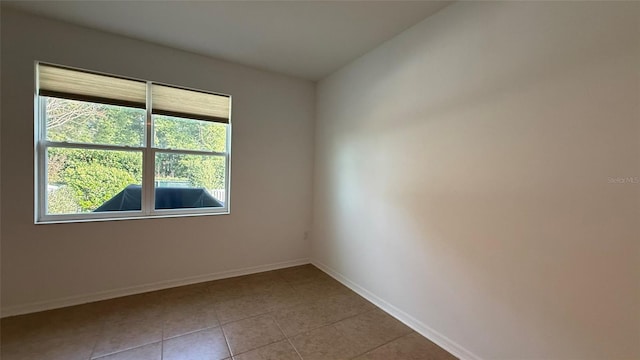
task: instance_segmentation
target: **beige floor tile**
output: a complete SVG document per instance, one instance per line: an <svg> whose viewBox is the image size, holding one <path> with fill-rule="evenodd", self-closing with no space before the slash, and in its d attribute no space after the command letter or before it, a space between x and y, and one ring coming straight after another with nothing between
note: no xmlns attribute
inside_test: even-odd
<svg viewBox="0 0 640 360"><path fill-rule="evenodd" d="M311 264L293 267L274 271L275 273L286 281L291 284L297 284L311 281L316 280L321 278L330 279L330 277L320 270Z"/></svg>
<svg viewBox="0 0 640 360"><path fill-rule="evenodd" d="M358 360L387 360L391 359L400 360L455 360L457 358L427 339L416 333L412 333L388 343L361 356L357 357Z"/></svg>
<svg viewBox="0 0 640 360"><path fill-rule="evenodd" d="M299 360L301 359L295 350L287 340L284 340L235 356L233 360Z"/></svg>
<svg viewBox="0 0 640 360"><path fill-rule="evenodd" d="M327 325L291 338L290 341L304 360L336 360L349 359L359 354L359 350L354 348L350 342L332 325Z"/></svg>
<svg viewBox="0 0 640 360"><path fill-rule="evenodd" d="M217 316L219 320L222 324L271 312L277 310L288 308L304 303L304 299L300 296L288 285L285 287L271 288L255 294L233 299L215 304Z"/></svg>
<svg viewBox="0 0 640 360"><path fill-rule="evenodd" d="M240 297L246 296L251 294L250 289L247 284L240 279L236 278L226 279L218 280L207 283L207 289L212 300L215 303L226 301Z"/></svg>
<svg viewBox="0 0 640 360"><path fill-rule="evenodd" d="M351 293L352 291L335 280L328 278L317 278L317 279L307 282L298 283L291 285L297 294L306 300L311 300L334 295L347 293Z"/></svg>
<svg viewBox="0 0 640 360"><path fill-rule="evenodd" d="M230 348L236 355L236 360L298 359L298 355L284 335L288 335L295 348L307 359L330 360L361 356L361 360L384 359L395 360L454 359L451 355L406 327L313 266L307 265L285 269L186 286L27 315L0 319L0 357L4 360L30 360L35 359L58 360L84 360L101 357L105 360L139 359L159 359L163 351L165 360L186 359L231 359Z"/></svg>
<svg viewBox="0 0 640 360"><path fill-rule="evenodd" d="M179 288L170 289L163 291L161 296L163 308L166 311L172 308L180 308L184 309L193 308L209 305L213 305L214 302L208 290L208 287L202 285L198 286L193 285Z"/></svg>
<svg viewBox="0 0 640 360"><path fill-rule="evenodd" d="M352 346L359 354L368 351L400 337L411 333L413 331L402 323L379 309L375 309L341 321L334 324L334 327L341 333L344 338L348 339Z"/></svg>
<svg viewBox="0 0 640 360"><path fill-rule="evenodd" d="M104 319L104 308L99 304L76 306L2 319L0 332L2 341L0 353L1 359L81 359L86 360L90 355L100 333Z"/></svg>
<svg viewBox="0 0 640 360"><path fill-rule="evenodd" d="M175 302L166 306L164 313L163 338L166 339L203 329L218 326L219 324L214 306L210 301L191 301L187 302Z"/></svg>
<svg viewBox="0 0 640 360"><path fill-rule="evenodd" d="M262 315L222 325L229 344L232 354L239 354L284 339L284 335L271 315Z"/></svg>
<svg viewBox="0 0 640 360"><path fill-rule="evenodd" d="M285 287L287 288L274 289L255 296L259 297L269 311L272 311L292 307L303 303L307 303L311 302L311 299L306 299L298 293L291 287Z"/></svg>
<svg viewBox="0 0 640 360"><path fill-rule="evenodd" d="M209 296L209 287L210 283L199 283L195 284L177 287L164 290L160 292L161 297L170 302L179 301L186 299L192 298L201 299L205 296Z"/></svg>
<svg viewBox="0 0 640 360"><path fill-rule="evenodd" d="M65 308L6 318L0 320L0 334L2 334L2 346L8 346L15 343L45 342L57 338L72 338L88 334L97 335L101 328L105 318L105 314L104 307L99 304L89 304Z"/></svg>
<svg viewBox="0 0 640 360"><path fill-rule="evenodd" d="M127 316L118 316L106 322L96 344L93 356L96 357L107 355L160 341L162 340L162 327L163 329L162 313L150 312L152 313L136 312Z"/></svg>
<svg viewBox="0 0 640 360"><path fill-rule="evenodd" d="M112 322L134 317L144 316L151 317L156 317L160 315L163 309L164 303L163 292L156 291L156 292L147 293L129 296L104 301L103 304L106 310L107 316L106 320Z"/></svg>
<svg viewBox="0 0 640 360"><path fill-rule="evenodd" d="M269 309L268 305L259 296L249 295L217 303L215 306L217 316L221 324L223 324L251 317L267 313Z"/></svg>
<svg viewBox="0 0 640 360"><path fill-rule="evenodd" d="M300 335L290 339L305 360L310 359L338 359L349 358L373 349L399 337L409 334L412 330L379 309L376 309Z"/></svg>
<svg viewBox="0 0 640 360"><path fill-rule="evenodd" d="M174 338L164 341L163 350L163 360L219 360L228 358L230 354L224 336L221 329L218 327L216 328L204 330Z"/></svg>
<svg viewBox="0 0 640 360"><path fill-rule="evenodd" d="M271 271L248 275L236 278L238 282L242 284L251 291L258 291L262 289L268 289L274 286L289 285L275 272Z"/></svg>
<svg viewBox="0 0 640 360"><path fill-rule="evenodd" d="M103 357L97 358L93 359L100 360L161 360L161 352L162 346L161 342L157 342L140 347L128 350Z"/></svg>
<svg viewBox="0 0 640 360"><path fill-rule="evenodd" d="M36 359L59 360L85 360L90 358L96 339L96 335L78 335L74 336L53 337L43 341L36 341L21 343L16 343L9 345L2 345L0 351L0 358L4 360L31 360Z"/></svg>
<svg viewBox="0 0 640 360"><path fill-rule="evenodd" d="M372 304L357 295L353 293L345 293L324 298L312 303L306 303L274 312L274 316L278 322L285 334L290 337L303 332L325 325L365 312L374 308Z"/></svg>

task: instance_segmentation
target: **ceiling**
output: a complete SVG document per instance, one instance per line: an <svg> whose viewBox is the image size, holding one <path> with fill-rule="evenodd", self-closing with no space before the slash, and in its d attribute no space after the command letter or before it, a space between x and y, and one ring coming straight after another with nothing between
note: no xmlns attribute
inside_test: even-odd
<svg viewBox="0 0 640 360"><path fill-rule="evenodd" d="M312 80L318 80L449 4L448 1L86 1L2 1L3 5L28 12L155 43L251 66Z"/></svg>

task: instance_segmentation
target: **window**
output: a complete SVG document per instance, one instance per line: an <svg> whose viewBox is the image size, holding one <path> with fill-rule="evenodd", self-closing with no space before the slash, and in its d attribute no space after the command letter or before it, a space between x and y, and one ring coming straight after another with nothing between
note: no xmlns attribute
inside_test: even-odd
<svg viewBox="0 0 640 360"><path fill-rule="evenodd" d="M48 222L229 213L230 136L231 130L230 114L231 100L229 96L102 74L42 63L36 65L37 80L36 113L36 222Z"/></svg>

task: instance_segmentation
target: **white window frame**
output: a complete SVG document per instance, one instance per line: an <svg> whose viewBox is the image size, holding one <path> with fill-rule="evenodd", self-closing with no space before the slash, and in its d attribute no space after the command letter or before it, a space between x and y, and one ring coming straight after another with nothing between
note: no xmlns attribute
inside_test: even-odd
<svg viewBox="0 0 640 360"><path fill-rule="evenodd" d="M46 140L46 104L45 97L39 95L38 77L38 66L39 62L35 62L34 117L35 193L35 224L119 220L153 218L193 216L219 215L230 214L231 184L231 113L226 127L226 145L225 152L221 152L197 150L181 150L153 147L152 95L151 84L165 85L198 92L225 96L229 97L229 108L233 107L231 95L172 85L154 81L143 80L146 84L146 117L144 129L144 146L128 146L57 142ZM129 151L142 153L142 178L141 211L113 211L67 214L47 214L47 151L49 147L83 149ZM155 209L155 159L156 153L171 153L178 154L216 156L225 158L225 200L222 207L183 208L173 209ZM70 67L65 65L64 68L122 78L122 76ZM132 80L141 80L130 78Z"/></svg>

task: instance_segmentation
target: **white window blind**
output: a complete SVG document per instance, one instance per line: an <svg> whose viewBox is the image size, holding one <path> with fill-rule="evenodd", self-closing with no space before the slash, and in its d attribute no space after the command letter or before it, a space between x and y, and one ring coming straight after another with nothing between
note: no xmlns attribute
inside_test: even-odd
<svg viewBox="0 0 640 360"><path fill-rule="evenodd" d="M41 63L38 67L39 77L39 95L65 98L75 100L94 102L141 108L146 108L146 85L145 81L140 81L105 75L84 71L75 70Z"/></svg>
<svg viewBox="0 0 640 360"><path fill-rule="evenodd" d="M229 123L230 109L230 98L227 96L185 89L169 86L157 84L152 84L152 113L156 114L203 120L224 123Z"/></svg>

